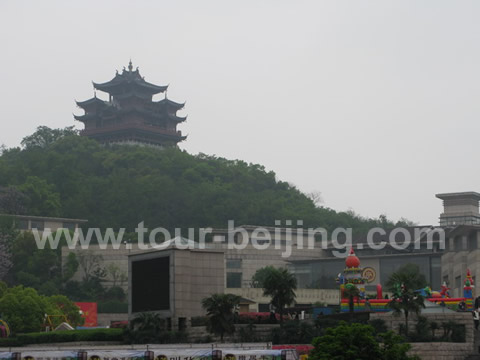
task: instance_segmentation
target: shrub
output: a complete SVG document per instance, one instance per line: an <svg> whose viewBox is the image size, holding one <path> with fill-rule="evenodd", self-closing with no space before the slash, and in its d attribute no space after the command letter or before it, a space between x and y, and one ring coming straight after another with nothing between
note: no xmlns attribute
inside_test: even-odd
<svg viewBox="0 0 480 360"><path fill-rule="evenodd" d="M368 325L372 326L377 334L380 333L384 333L388 331L388 329L384 320L382 319L374 319L368 321Z"/></svg>
<svg viewBox="0 0 480 360"><path fill-rule="evenodd" d="M415 332L414 336L410 336L411 340L413 340L417 342L428 342L432 341L431 330L430 322L429 322L427 318L423 316L419 316L415 325Z"/></svg>
<svg viewBox="0 0 480 360"><path fill-rule="evenodd" d="M312 342L313 338L320 334L319 329L316 328L308 323L304 322L292 321L288 321L280 327L272 329L271 335L271 339L273 344L308 344Z"/></svg>
<svg viewBox="0 0 480 360"><path fill-rule="evenodd" d="M459 324L455 324L452 329L451 337L451 341L454 342L466 342L466 332L465 325Z"/></svg>
<svg viewBox="0 0 480 360"><path fill-rule="evenodd" d="M239 314L235 321L238 324L248 324L252 322L252 321L256 324L269 324L273 322L270 319L270 313L268 312L248 312L250 313L245 313ZM277 312L275 315L276 319L276 321L280 321L280 316ZM284 316L284 320L286 320L289 318L286 316Z"/></svg>
<svg viewBox="0 0 480 360"><path fill-rule="evenodd" d="M256 327L252 321L251 323L244 327L239 327L238 332L239 340L242 342L254 342L258 341L257 337L256 336L255 329Z"/></svg>
<svg viewBox="0 0 480 360"><path fill-rule="evenodd" d="M356 323L348 324L343 321L338 327L327 329L326 334L313 340L314 349L310 352L309 359L314 360L348 359L365 360L408 360L419 359L416 357L408 357L407 352L410 348L410 344L404 343L404 339L390 331L384 334L375 334L373 326ZM384 341L380 343L376 340L377 335Z"/></svg>
<svg viewBox="0 0 480 360"><path fill-rule="evenodd" d="M43 332L23 334L19 334L15 337L3 339L0 339L0 347L21 346L32 344L43 344L54 343L88 341L121 341L123 338L123 329L91 329L87 330L77 330L65 331Z"/></svg>
<svg viewBox="0 0 480 360"><path fill-rule="evenodd" d="M208 322L208 317L204 316L199 316L195 317L192 317L191 320L191 325L192 327L203 326L207 326Z"/></svg>

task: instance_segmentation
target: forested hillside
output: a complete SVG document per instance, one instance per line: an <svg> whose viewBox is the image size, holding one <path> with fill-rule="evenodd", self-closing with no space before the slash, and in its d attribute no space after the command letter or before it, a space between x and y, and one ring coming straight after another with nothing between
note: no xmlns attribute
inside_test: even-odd
<svg viewBox="0 0 480 360"><path fill-rule="evenodd" d="M162 226L169 229L195 227L226 227L229 219L235 220L235 224L273 225L275 220L303 220L306 226L322 226L329 229L339 226L352 227L358 232L375 225L392 225L383 217L377 220L361 218L350 213L336 212L330 209L316 206L313 201L293 186L276 178L275 172L267 172L263 166L201 154L195 156L177 149L159 150L150 148L129 146L102 146L90 139L78 136L71 128L54 130L41 126L36 133L24 139L21 148L3 149L0 159L0 187L5 191L12 187L24 194L22 211L30 215L57 216L88 219L90 227L124 227L131 232L141 220L149 227Z"/></svg>

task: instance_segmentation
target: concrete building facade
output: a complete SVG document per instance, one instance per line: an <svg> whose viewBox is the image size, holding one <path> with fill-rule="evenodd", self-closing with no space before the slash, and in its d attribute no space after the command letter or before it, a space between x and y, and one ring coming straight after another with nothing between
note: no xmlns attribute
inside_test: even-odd
<svg viewBox="0 0 480 360"><path fill-rule="evenodd" d="M466 225L480 225L479 203L480 199L480 193L474 192L459 192L457 193L448 193L438 194L435 196L443 201L444 207L444 211L440 216L440 226L449 227L447 226Z"/></svg>
<svg viewBox="0 0 480 360"><path fill-rule="evenodd" d="M30 216L26 215L15 215L14 217L17 228L21 231L31 231L32 229L36 229L40 232L42 232L46 229L50 229L53 233L54 232L62 228L68 229L74 232L82 225L88 222L87 220L83 219L74 219L55 217ZM10 216L9 214L4 216Z"/></svg>
<svg viewBox="0 0 480 360"><path fill-rule="evenodd" d="M181 249L171 246L166 249L135 253L128 256L129 300L129 318L135 317L139 312L154 311L170 322L169 327L181 329L187 327L188 321L191 317L204 314L201 303L202 299L210 296L215 293L224 293L224 252L208 249L203 250L197 249Z"/></svg>
<svg viewBox="0 0 480 360"><path fill-rule="evenodd" d="M191 283L178 283L180 287L173 292L179 308L171 307L182 317L201 315L203 311L198 305L204 293L200 292L195 299L197 306L192 308L182 304L182 298L201 290L193 284L215 272L215 285L221 278L222 286L214 289L239 295L249 301L248 311L265 311L268 307L269 300L251 279L257 270L268 265L287 268L296 275L298 281L297 304L307 305L319 302L333 305L339 303L338 288L335 279L344 267L344 259L335 256L330 242L324 249L315 237L305 230L299 232L295 229L263 227L245 225L234 230L215 229L205 251L215 253L215 266L210 268L203 260L181 260L185 257L191 256L200 259L202 255L199 249L185 250L185 255L176 255L178 250L170 250L173 261L178 260L172 271L177 271L175 279L193 278ZM466 269L471 269L474 279L480 279L480 231L480 225L470 224L480 217L478 210L478 194L473 192L438 194L438 198L444 200L444 210L439 221L449 224L455 221L456 225L409 227L405 228L415 241L404 249L388 245L380 250L370 249L364 237L354 238L353 245L357 254L361 258L365 273L369 280L366 286L367 292L374 292L377 283L384 285L391 273L408 263L417 264L434 291L445 281L450 286L452 296L461 296ZM156 249L142 251L134 244L123 244L120 249L101 249L97 246L91 246L88 250L63 248L64 259L70 251L102 257L102 266L116 265L126 276L131 274L129 257L137 259L160 256ZM437 230L443 231L445 236L445 248L440 237L433 236L429 242L429 233L437 234ZM389 229L385 234L374 239L379 243L392 234ZM129 281L121 284L125 290L131 290L132 280L129 275ZM83 274L80 268L73 280L82 280ZM396 244L402 244L402 234L397 234ZM416 230L424 231L421 236L416 235ZM182 262L186 263L184 273L181 269ZM188 287L188 291L177 290ZM171 309L168 316L174 316ZM198 272L192 270L198 266Z"/></svg>

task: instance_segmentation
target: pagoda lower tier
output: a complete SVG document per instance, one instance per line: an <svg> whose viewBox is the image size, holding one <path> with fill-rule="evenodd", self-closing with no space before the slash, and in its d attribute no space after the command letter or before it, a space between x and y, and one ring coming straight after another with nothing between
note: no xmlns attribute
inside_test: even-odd
<svg viewBox="0 0 480 360"><path fill-rule="evenodd" d="M80 131L80 135L89 137L105 144L134 144L161 147L167 147L174 146L179 142L185 140L187 136L182 136L181 131L171 131L157 128L153 126L149 126L136 124L125 124L106 128L100 128L84 130Z"/></svg>

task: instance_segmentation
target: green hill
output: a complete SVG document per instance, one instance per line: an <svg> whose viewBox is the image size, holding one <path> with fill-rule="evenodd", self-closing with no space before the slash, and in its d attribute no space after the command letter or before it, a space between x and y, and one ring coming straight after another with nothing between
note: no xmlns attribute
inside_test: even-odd
<svg viewBox="0 0 480 360"><path fill-rule="evenodd" d="M274 225L275 220L303 220L305 225L330 229L340 226L354 228L356 232L378 225L393 225L383 217L377 220L359 217L351 213L337 212L331 209L315 206L312 200L293 186L277 179L275 173L266 171L263 166L238 160L230 160L202 154L194 156L178 149L159 150L145 147L125 146L103 146L92 140L77 135L71 128L54 130L41 126L35 134L25 138L21 148L4 149L0 157L0 188L14 187L26 195L24 212L30 215L57 216L88 219L90 227L124 227L131 232L141 220L149 227L160 226L170 229L195 227L226 227L230 218L237 224Z"/></svg>

